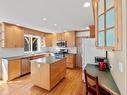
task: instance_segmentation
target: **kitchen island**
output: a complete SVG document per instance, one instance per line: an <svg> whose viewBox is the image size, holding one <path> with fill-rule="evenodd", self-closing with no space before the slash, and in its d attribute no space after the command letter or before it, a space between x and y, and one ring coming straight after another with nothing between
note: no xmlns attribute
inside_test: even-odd
<svg viewBox="0 0 127 95"><path fill-rule="evenodd" d="M53 56L49 56L49 57L40 58L35 60L32 60L31 63L31 80L34 85L38 86L47 90L50 90L55 86L65 77L66 73L66 58L64 58L58 59Z"/></svg>

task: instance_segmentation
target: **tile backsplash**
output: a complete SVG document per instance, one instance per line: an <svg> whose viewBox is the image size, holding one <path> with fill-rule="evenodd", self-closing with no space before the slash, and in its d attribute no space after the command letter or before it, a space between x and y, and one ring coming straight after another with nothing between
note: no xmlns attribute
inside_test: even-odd
<svg viewBox="0 0 127 95"><path fill-rule="evenodd" d="M19 56L24 54L24 49L22 48L0 48L0 57L4 57L8 56L6 57L15 56Z"/></svg>
<svg viewBox="0 0 127 95"><path fill-rule="evenodd" d="M0 57L9 57L16 56L20 56L24 55L24 49L22 48L0 48ZM41 51L39 52L45 53L49 53L47 52L51 53L54 53L60 50L58 49L60 48L52 47L41 47ZM69 47L65 49L68 49L68 52L71 53L77 53L77 48L75 47Z"/></svg>

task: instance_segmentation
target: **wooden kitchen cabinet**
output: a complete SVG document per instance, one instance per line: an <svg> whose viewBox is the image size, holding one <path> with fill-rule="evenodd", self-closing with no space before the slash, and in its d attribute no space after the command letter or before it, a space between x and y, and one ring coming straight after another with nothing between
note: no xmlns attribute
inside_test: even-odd
<svg viewBox="0 0 127 95"><path fill-rule="evenodd" d="M48 57L50 58L45 58L43 61L43 59L39 61L38 59L31 62L31 80L33 84L49 91L54 87L65 77L66 73L66 66L65 62L66 64L65 60L66 60L65 58L61 59L57 60L59 59L54 60L56 59L52 60L52 57ZM51 60L49 61L45 61L47 60ZM48 62L49 62L51 63L49 64Z"/></svg>
<svg viewBox="0 0 127 95"><path fill-rule="evenodd" d="M1 22L1 26L2 28L0 32L0 47L5 48L23 48L24 46L24 30L20 27L13 24L11 24L3 22L2 24Z"/></svg>
<svg viewBox="0 0 127 95"><path fill-rule="evenodd" d="M89 26L90 32L90 38L95 38L95 25L91 25Z"/></svg>
<svg viewBox="0 0 127 95"><path fill-rule="evenodd" d="M57 35L57 39L59 42L59 40L63 41L67 41L67 47L75 47L76 39L76 34L77 33L73 32L69 31L71 32L64 32L55 34Z"/></svg>
<svg viewBox="0 0 127 95"><path fill-rule="evenodd" d="M52 47L53 45L54 35L50 33L46 33L45 36L45 43L46 47Z"/></svg>
<svg viewBox="0 0 127 95"><path fill-rule="evenodd" d="M63 33L58 33L54 34L48 33L45 34L45 43L47 47L57 46L56 45L56 41L67 41L67 47L75 47L76 39L76 33L74 32L61 32Z"/></svg>
<svg viewBox="0 0 127 95"><path fill-rule="evenodd" d="M65 32L65 39L67 42L67 47L75 47L76 45L76 33L74 32Z"/></svg>
<svg viewBox="0 0 127 95"><path fill-rule="evenodd" d="M57 41L61 41L62 39L62 33L58 33L56 34L57 36L56 37Z"/></svg>
<svg viewBox="0 0 127 95"><path fill-rule="evenodd" d="M122 17L121 2L122 4L121 0L115 0L117 1L111 0L99 0L95 1L93 0L93 4L95 20L95 25L96 41L96 47L101 49L112 50L121 50L121 40L122 24L121 19Z"/></svg>
<svg viewBox="0 0 127 95"><path fill-rule="evenodd" d="M24 75L31 72L31 67L30 69L31 65L30 59L32 58L22 58L21 61L21 75Z"/></svg>
<svg viewBox="0 0 127 95"><path fill-rule="evenodd" d="M74 54L67 54L65 55L66 59L66 67L69 68L75 68L76 66L76 55Z"/></svg>
<svg viewBox="0 0 127 95"><path fill-rule="evenodd" d="M7 73L8 77L5 78L7 79L3 79L7 81L8 81L16 78L20 76L21 74L21 69L20 71L21 65L21 59L18 59L14 60L9 60L8 63L8 68ZM6 74L5 73L5 75L6 75Z"/></svg>

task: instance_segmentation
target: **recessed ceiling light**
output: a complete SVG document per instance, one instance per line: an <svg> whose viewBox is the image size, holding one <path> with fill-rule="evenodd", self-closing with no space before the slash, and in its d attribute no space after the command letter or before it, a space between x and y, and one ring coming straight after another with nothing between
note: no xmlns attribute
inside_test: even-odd
<svg viewBox="0 0 127 95"><path fill-rule="evenodd" d="M46 21L47 19L48 18L43 18L43 21Z"/></svg>
<svg viewBox="0 0 127 95"><path fill-rule="evenodd" d="M20 24L16 24L18 26L22 26Z"/></svg>
<svg viewBox="0 0 127 95"><path fill-rule="evenodd" d="M54 26L57 26L57 24L54 24Z"/></svg>
<svg viewBox="0 0 127 95"><path fill-rule="evenodd" d="M83 6L83 7L88 8L86 7L90 7L90 3L89 2L85 2Z"/></svg>
<svg viewBox="0 0 127 95"><path fill-rule="evenodd" d="M84 28L87 30L90 28L88 27Z"/></svg>

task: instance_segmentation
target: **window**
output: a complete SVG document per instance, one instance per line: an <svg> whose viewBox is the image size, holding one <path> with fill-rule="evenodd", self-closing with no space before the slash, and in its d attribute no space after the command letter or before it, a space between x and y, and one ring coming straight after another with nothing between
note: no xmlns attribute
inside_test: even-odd
<svg viewBox="0 0 127 95"><path fill-rule="evenodd" d="M41 37L38 36L26 35L24 37L24 51L27 52L35 52L40 51L41 41Z"/></svg>

